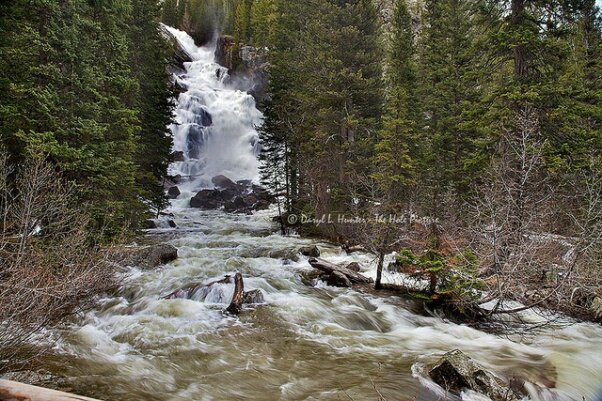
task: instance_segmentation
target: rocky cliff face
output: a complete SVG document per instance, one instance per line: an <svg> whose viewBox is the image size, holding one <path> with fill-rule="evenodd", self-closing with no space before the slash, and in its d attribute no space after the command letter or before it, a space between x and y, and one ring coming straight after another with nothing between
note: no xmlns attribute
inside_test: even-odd
<svg viewBox="0 0 602 401"><path fill-rule="evenodd" d="M249 92L259 104L266 99L266 92L268 81L268 66L267 58L268 50L265 48L259 48L240 44L237 54L234 38L230 36L222 36L218 39L215 53L216 61L221 65L229 69L229 80L236 83L239 89Z"/></svg>
<svg viewBox="0 0 602 401"><path fill-rule="evenodd" d="M184 73L185 71L183 67L184 63L193 61L188 53L183 49L178 41L174 35L167 29L165 25L160 24L160 31L162 35L166 40L171 48L171 52L170 56L168 60L168 72L175 74Z"/></svg>

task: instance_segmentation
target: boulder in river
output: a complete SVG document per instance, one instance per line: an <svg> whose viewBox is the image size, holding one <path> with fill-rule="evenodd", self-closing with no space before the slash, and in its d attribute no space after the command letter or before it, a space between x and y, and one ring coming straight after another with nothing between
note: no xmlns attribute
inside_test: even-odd
<svg viewBox="0 0 602 401"><path fill-rule="evenodd" d="M181 191L180 190L177 186L170 187L167 194L169 199L176 199L181 195Z"/></svg>
<svg viewBox="0 0 602 401"><path fill-rule="evenodd" d="M212 183L216 186L220 188L227 189L240 189L240 186L227 177L223 175L219 175L212 178Z"/></svg>
<svg viewBox="0 0 602 401"><path fill-rule="evenodd" d="M222 196L218 190L211 190L207 189L199 192L191 199L190 204L191 207L206 210L214 210L218 209L223 205L223 201Z"/></svg>
<svg viewBox="0 0 602 401"><path fill-rule="evenodd" d="M299 249L299 251L302 255L315 258L320 257L320 252L319 248L315 245L310 245L312 246L306 246Z"/></svg>
<svg viewBox="0 0 602 401"><path fill-rule="evenodd" d="M130 247L121 249L113 253L112 261L123 265L140 267L145 268L152 268L169 263L177 259L178 255L178 250L174 246L167 244L158 244L142 247Z"/></svg>
<svg viewBox="0 0 602 401"><path fill-rule="evenodd" d="M429 375L433 381L451 393L458 395L464 390L468 389L485 395L495 401L508 401L517 399L515 394L504 381L497 377L459 350L453 350L444 355L431 370L430 368Z"/></svg>
<svg viewBox="0 0 602 401"><path fill-rule="evenodd" d="M240 181L236 184L226 176L220 175L212 178L212 182L217 188L212 190L208 189L203 190L196 194L191 200L190 207L206 210L215 210L223 208L227 213L243 213L250 214L255 211L266 209L270 207L273 197L263 188L252 184L251 181Z"/></svg>
<svg viewBox="0 0 602 401"><path fill-rule="evenodd" d="M361 267L359 263L357 262L351 262L345 267L348 269L355 272L359 272L361 271Z"/></svg>
<svg viewBox="0 0 602 401"><path fill-rule="evenodd" d="M256 289L244 293L243 302L245 304L260 304L265 302L265 300L262 291L258 289Z"/></svg>

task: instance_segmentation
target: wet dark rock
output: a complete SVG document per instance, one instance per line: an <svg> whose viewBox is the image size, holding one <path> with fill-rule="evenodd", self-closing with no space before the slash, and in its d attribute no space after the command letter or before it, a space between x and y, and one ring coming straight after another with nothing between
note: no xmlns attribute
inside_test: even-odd
<svg viewBox="0 0 602 401"><path fill-rule="evenodd" d="M227 177L223 175L219 175L212 178L212 183L218 187L226 189L231 189L235 188L238 189L239 187L237 184Z"/></svg>
<svg viewBox="0 0 602 401"><path fill-rule="evenodd" d="M212 125L213 123L211 114L207 111L205 107L201 107L198 111L195 116L195 123L204 127L208 127Z"/></svg>
<svg viewBox="0 0 602 401"><path fill-rule="evenodd" d="M211 190L207 189L199 192L191 200L191 207L207 210L215 210L223 208L226 212L231 213L251 214L255 211L262 210L269 208L273 199L269 192L258 186L252 185L247 181L234 182L226 176L221 175L212 178L212 182L218 188Z"/></svg>
<svg viewBox="0 0 602 401"><path fill-rule="evenodd" d="M183 67L184 63L190 62L193 60L190 56L183 48L180 43L174 35L169 31L165 25L160 24L160 31L162 35L167 41L169 45L171 50L171 54L168 60L168 64L167 68L169 72L176 73L185 72L185 69Z"/></svg>
<svg viewBox="0 0 602 401"><path fill-rule="evenodd" d="M265 300L262 291L258 289L254 290L252 290L244 293L243 302L245 304L260 304L265 303Z"/></svg>
<svg viewBox="0 0 602 401"><path fill-rule="evenodd" d="M180 190L177 186L170 187L167 194L169 199L176 199L181 195L181 191Z"/></svg>
<svg viewBox="0 0 602 401"><path fill-rule="evenodd" d="M160 244L142 247L130 247L124 248L111 252L111 261L122 265L139 267L144 268L152 268L172 262L178 258L178 250L174 246L167 244Z"/></svg>
<svg viewBox="0 0 602 401"><path fill-rule="evenodd" d="M197 124L188 124L187 145L187 153L189 158L195 159L199 157L205 145L206 140L207 136L207 128L201 125Z"/></svg>
<svg viewBox="0 0 602 401"><path fill-rule="evenodd" d="M348 277L339 272L335 271L328 276L327 280L327 284L333 286L337 287L348 288L352 286L352 284Z"/></svg>
<svg viewBox="0 0 602 401"><path fill-rule="evenodd" d="M222 66L232 70L233 67L233 51L235 47L235 41L233 36L223 35L218 38L216 46L215 55L216 62Z"/></svg>
<svg viewBox="0 0 602 401"><path fill-rule="evenodd" d="M169 226L169 227L173 228L177 228L177 225L174 220L170 219L167 222Z"/></svg>
<svg viewBox="0 0 602 401"><path fill-rule="evenodd" d="M175 162L184 162L185 160L184 152L180 151L176 151L171 154L171 159Z"/></svg>
<svg viewBox="0 0 602 401"><path fill-rule="evenodd" d="M153 219L147 219L142 222L140 228L143 229L154 229L158 228L157 222Z"/></svg>
<svg viewBox="0 0 602 401"><path fill-rule="evenodd" d="M219 190L202 190L193 197L190 202L190 207L206 210L215 210L220 208L223 204L222 197Z"/></svg>
<svg viewBox="0 0 602 401"><path fill-rule="evenodd" d="M386 270L389 272L395 273L399 273L401 270L401 266L396 262L392 262L387 265Z"/></svg>
<svg viewBox="0 0 602 401"><path fill-rule="evenodd" d="M171 88L173 93L175 97L178 97L179 95L188 91L188 87L180 80L178 79L173 79L172 88ZM171 69L170 70L168 65L168 71L176 75L181 75L181 74L185 73L185 71L180 69L174 69L172 65Z"/></svg>
<svg viewBox="0 0 602 401"><path fill-rule="evenodd" d="M513 391L509 389L508 385L502 380L474 361L460 350L454 350L444 355L434 367L430 369L429 375L433 381L451 393L458 395L466 388L485 395L495 401L503 401L516 400L517 398Z"/></svg>
<svg viewBox="0 0 602 401"><path fill-rule="evenodd" d="M302 255L315 258L320 257L320 252L319 248L315 245L310 245L312 246L308 246L300 248L299 251Z"/></svg>
<svg viewBox="0 0 602 401"><path fill-rule="evenodd" d="M229 213L233 213L247 208L248 204L246 203L244 198L240 196L235 196L234 200L226 202L224 206L224 210Z"/></svg>
<svg viewBox="0 0 602 401"><path fill-rule="evenodd" d="M348 269L355 272L359 272L361 271L361 267L359 263L357 262L351 262L345 267Z"/></svg>

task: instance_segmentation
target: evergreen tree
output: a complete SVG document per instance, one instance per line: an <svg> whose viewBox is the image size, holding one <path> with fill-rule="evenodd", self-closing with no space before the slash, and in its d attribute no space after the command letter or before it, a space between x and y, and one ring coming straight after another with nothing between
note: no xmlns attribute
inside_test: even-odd
<svg viewBox="0 0 602 401"><path fill-rule="evenodd" d="M473 12L476 2L460 0L428 0L425 4L424 26L420 43L421 81L422 103L425 109L426 143L428 147L423 153L421 171L426 173L420 182L427 185L426 190L433 203L433 210L440 209L438 203L443 192L450 190L465 193L469 185L479 174L484 166L480 156L479 142L481 138L476 121L480 118L480 108L481 92L487 75L480 67L479 52L475 40L477 33L474 24Z"/></svg>
<svg viewBox="0 0 602 401"><path fill-rule="evenodd" d="M179 24L177 0L165 0L163 4L162 13L162 21L167 25L173 27L178 27Z"/></svg>
<svg viewBox="0 0 602 401"><path fill-rule="evenodd" d="M417 73L415 62L414 35L411 16L407 7L406 0L397 0L391 24L392 31L386 73L388 91L386 101L386 109L383 118L383 127L379 134L379 140L376 146L375 164L377 169L373 176L377 181L381 190L382 202L388 213L398 213L409 200L409 189L414 182L416 172L415 159L419 157L417 123L419 116L419 111L417 105L417 89L416 85Z"/></svg>
<svg viewBox="0 0 602 401"><path fill-rule="evenodd" d="M132 0L133 6L129 32L131 43L139 43L139 46L130 46L130 64L138 67L133 71L139 84L135 103L141 128L134 153L134 161L137 167L136 183L140 196L149 201L159 211L168 204L164 192L163 183L165 179L169 162L172 142L171 133L168 127L172 121L172 113L173 105L171 101L172 94L167 88L166 83L168 79L164 61L167 56L167 48L165 42L157 33L160 8L153 0Z"/></svg>

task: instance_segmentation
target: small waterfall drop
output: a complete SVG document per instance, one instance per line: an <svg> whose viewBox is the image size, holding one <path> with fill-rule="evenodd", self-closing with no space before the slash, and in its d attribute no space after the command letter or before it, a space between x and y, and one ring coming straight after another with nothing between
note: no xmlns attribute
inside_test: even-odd
<svg viewBox="0 0 602 401"><path fill-rule="evenodd" d="M205 47L197 47L192 39L187 33L170 27L166 27L177 40L193 61L185 64L186 74L175 77L181 86L186 87L187 91L179 95L175 111L176 123L171 127L174 138L174 151L183 152L184 161L173 163L170 169L171 175L180 175L185 179L180 189L191 194L202 188L211 187L211 177L222 174L233 180L250 180L257 181L259 163L257 159L258 147L258 135L256 127L262 124L263 115L256 107L254 98L247 93L239 90L228 83L228 70L215 62L215 42Z"/></svg>

